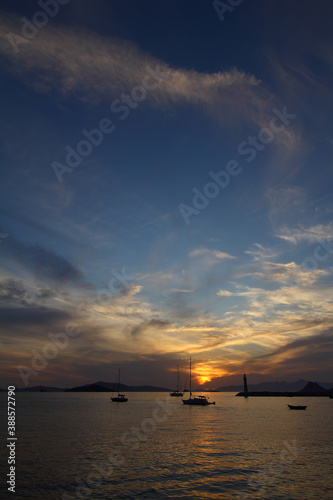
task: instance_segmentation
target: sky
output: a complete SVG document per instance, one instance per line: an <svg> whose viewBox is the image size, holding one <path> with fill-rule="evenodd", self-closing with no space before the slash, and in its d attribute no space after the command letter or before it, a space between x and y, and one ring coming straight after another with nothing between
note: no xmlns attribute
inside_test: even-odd
<svg viewBox="0 0 333 500"><path fill-rule="evenodd" d="M71 0L28 1L2 0L0 16L1 127L0 276L1 344L0 386L29 387L39 385L70 387L100 380L114 382L119 367L123 384L175 387L178 363L183 381L191 356L193 384L207 389L242 383L243 373L247 373L249 385L265 381L305 379L320 382L333 382L333 319L332 315L333 237L333 133L332 96L333 42L331 24L333 4L328 0L316 4L307 0L268 2L264 0L189 1Z"/></svg>

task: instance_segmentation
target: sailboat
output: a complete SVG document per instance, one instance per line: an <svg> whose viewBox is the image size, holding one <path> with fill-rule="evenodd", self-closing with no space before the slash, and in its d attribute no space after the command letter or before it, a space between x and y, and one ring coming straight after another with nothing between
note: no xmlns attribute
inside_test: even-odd
<svg viewBox="0 0 333 500"><path fill-rule="evenodd" d="M119 392L120 384L120 368L118 371L118 377L117 381L118 383L118 387L117 391L118 395L115 397L110 397L111 401L116 402L126 402L128 401L128 397L127 399L124 394L120 394Z"/></svg>
<svg viewBox="0 0 333 500"><path fill-rule="evenodd" d="M179 392L180 380L179 371L179 367L177 364L177 380L176 391L175 391L171 393L170 392L170 396L181 397L183 396L183 393L181 392Z"/></svg>
<svg viewBox="0 0 333 500"><path fill-rule="evenodd" d="M187 388L188 374L186 374L186 378L184 387L183 392L189 392L189 388L188 390Z"/></svg>
<svg viewBox="0 0 333 500"><path fill-rule="evenodd" d="M184 399L182 400L184 404L193 405L199 405L204 406L212 404L216 405L215 404L215 402L210 402L208 397L203 395L195 397L192 397L191 384L191 357L190 359L190 398L185 400Z"/></svg>

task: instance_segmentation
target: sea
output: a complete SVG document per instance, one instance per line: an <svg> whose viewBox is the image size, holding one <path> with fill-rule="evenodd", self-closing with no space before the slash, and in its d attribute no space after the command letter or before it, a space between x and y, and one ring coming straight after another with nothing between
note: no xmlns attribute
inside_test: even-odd
<svg viewBox="0 0 333 500"><path fill-rule="evenodd" d="M15 494L7 489L6 478L9 471L7 439L7 393L1 393L1 498L42 500L55 499L247 499L333 499L333 400L325 397L248 397L235 397L235 393L210 393L209 398L217 404L206 406L190 406L182 404L181 398L171 397L167 392L127 393L128 403L111 402L109 393L41 392L17 392L16 397ZM289 410L287 404L308 405L305 411Z"/></svg>

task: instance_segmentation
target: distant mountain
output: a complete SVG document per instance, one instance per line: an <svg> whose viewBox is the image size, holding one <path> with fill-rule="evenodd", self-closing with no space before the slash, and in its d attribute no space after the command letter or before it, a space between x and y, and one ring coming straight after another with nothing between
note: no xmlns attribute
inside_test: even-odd
<svg viewBox="0 0 333 500"><path fill-rule="evenodd" d="M258 384L254 384L248 383L248 390L253 392L254 391L264 391L287 392L295 392L301 390L310 382L305 380L299 380L296 382L287 382L283 381L269 382L265 382ZM243 391L243 384L235 386L220 387L216 390L223 392L238 392ZM325 389L333 388L333 383L320 383L320 386Z"/></svg>
<svg viewBox="0 0 333 500"><path fill-rule="evenodd" d="M20 388L16 388L16 391L19 392L24 392L22 391L29 392L61 392L65 389L63 389L56 387L38 386L34 386L32 387Z"/></svg>
<svg viewBox="0 0 333 500"><path fill-rule="evenodd" d="M67 392L116 392L117 388L117 384L100 381L95 383L82 386L75 387L64 390ZM169 392L171 389L164 388L147 385L141 386L128 386L120 383L119 388L120 392Z"/></svg>
<svg viewBox="0 0 333 500"><path fill-rule="evenodd" d="M117 384L100 381L94 383L70 388L64 388L41 386L43 385L23 388L16 387L16 392L113 392L117 392ZM161 387L157 387L148 385L140 386L128 386L120 383L119 391L126 392L170 392L171 389ZM7 392L7 389L0 388L0 392Z"/></svg>
<svg viewBox="0 0 333 500"><path fill-rule="evenodd" d="M298 392L301 392L299 393L314 394L325 394L328 392L327 389L323 388L323 386L313 382L308 382L306 386Z"/></svg>
<svg viewBox="0 0 333 500"><path fill-rule="evenodd" d="M64 392L110 392L110 389L104 387L96 383L92 384L90 384L82 386L72 387L74 388L65 389Z"/></svg>
<svg viewBox="0 0 333 500"><path fill-rule="evenodd" d="M172 390L169 388L158 387L149 385L137 386L129 386L122 384L120 384L119 389L123 392L127 391L128 392L168 392ZM110 390L115 392L117 389L117 384L115 383L109 383L101 381L99 381L95 383Z"/></svg>
<svg viewBox="0 0 333 500"><path fill-rule="evenodd" d="M333 396L333 389L326 389L317 383L315 382L308 382L301 390L295 391L267 391L269 390L261 391L249 391L246 393L242 391L236 394L236 396L243 396L248 397L252 396L271 397L299 397L303 396L312 397L323 397Z"/></svg>
<svg viewBox="0 0 333 500"><path fill-rule="evenodd" d="M296 392L306 389L306 393L317 392L323 389L333 389L333 383L320 383L320 385L314 382L310 382L305 380L299 380L296 382L287 382L283 381L271 382L266 382L258 384L248 384L249 391L254 392L274 391L277 392ZM107 382L99 381L92 384L88 384L65 389L56 387L41 386L37 386L22 388L16 388L16 392L112 392L116 392L117 388L117 384ZM152 385L134 386L128 386L120 383L120 392L170 392L173 390L169 388L150 386ZM243 384L239 385L234 385L216 388L214 392L239 392L243 391ZM192 392L201 392L204 390L199 387ZM7 389L0 389L1 393L7 391Z"/></svg>

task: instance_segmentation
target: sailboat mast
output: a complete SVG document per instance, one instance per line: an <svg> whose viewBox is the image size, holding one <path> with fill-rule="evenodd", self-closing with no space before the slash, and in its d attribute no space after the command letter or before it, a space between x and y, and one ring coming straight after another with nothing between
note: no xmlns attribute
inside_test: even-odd
<svg viewBox="0 0 333 500"><path fill-rule="evenodd" d="M191 357L190 360L190 400L192 398L191 383Z"/></svg>
<svg viewBox="0 0 333 500"><path fill-rule="evenodd" d="M120 382L120 367L118 370L118 398L119 396Z"/></svg>
<svg viewBox="0 0 333 500"><path fill-rule="evenodd" d="M188 378L188 374L187 372L186 377L184 388L184 391L187 390L187 384Z"/></svg>

